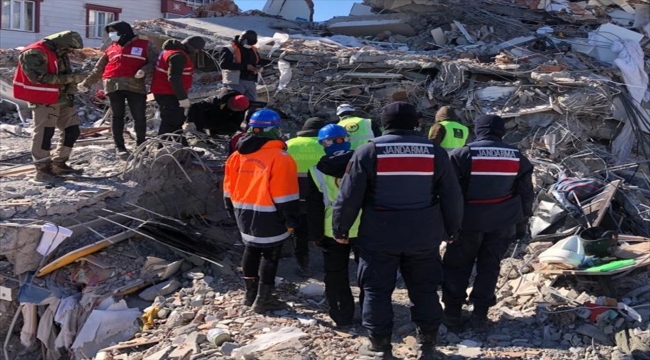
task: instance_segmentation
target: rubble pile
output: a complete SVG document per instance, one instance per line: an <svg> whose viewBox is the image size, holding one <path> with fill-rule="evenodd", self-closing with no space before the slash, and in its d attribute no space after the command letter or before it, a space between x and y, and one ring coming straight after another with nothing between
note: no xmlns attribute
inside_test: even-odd
<svg viewBox="0 0 650 360"><path fill-rule="evenodd" d="M252 12L243 14L232 1L220 1L200 7L192 21L229 19L244 15L258 26L262 19L270 24L258 43L264 66L258 89L260 99L287 115L287 132L296 132L307 118L317 116L334 121L336 106L347 102L375 118L383 105L397 99L416 104L421 114L421 131L427 131L439 106L448 105L458 110L468 127L478 115L495 113L507 120L507 142L516 144L536 163L534 182L538 198L528 237L514 244L503 262L496 305L489 318L499 324L487 334L440 330L439 350L453 358L573 359L578 358L626 359L650 355L650 286L650 216L648 70L648 6L638 1L482 1L480 7L463 1L365 1L380 14L337 18L322 24L295 23ZM222 208L220 185L228 138L192 135L186 149L155 137L160 118L156 103L148 100L147 111L149 139L122 162L114 153L105 96L99 91L76 95L83 133L70 160L86 172L60 186L37 189L26 182L34 168L29 161L29 111L13 112L13 105L3 108L0 139L0 337L14 336L8 351L33 358L42 346L48 358L58 359L67 351L75 358L116 359L357 359L356 351L365 332L360 325L336 329L327 316L321 272L308 280L295 275L293 259L282 260L277 280L280 297L289 302L290 309L263 316L241 306L243 290L237 265L242 257L236 227ZM205 53L196 58L198 71L190 94L192 101L203 100L222 87L217 54L233 37L204 23L158 19L135 23L136 31L160 46L165 39L201 35L208 41ZM396 316L393 353L405 359L415 358L415 330L409 320L409 299L401 279L393 297ZM0 83L3 96L14 75L18 50L0 50ZM594 255L581 247L583 234L594 229L610 244L606 254ZM89 71L102 52L85 49L74 57L74 67ZM73 233L60 243L46 237L47 228L54 225L57 233ZM319 251L312 251L315 270L323 268Z"/></svg>

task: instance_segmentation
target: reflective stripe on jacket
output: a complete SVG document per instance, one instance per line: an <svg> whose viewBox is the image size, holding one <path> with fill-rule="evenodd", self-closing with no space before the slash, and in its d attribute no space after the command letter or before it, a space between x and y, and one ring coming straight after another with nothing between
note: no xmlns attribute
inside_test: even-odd
<svg viewBox="0 0 650 360"><path fill-rule="evenodd" d="M171 50L165 50L160 53L155 69L152 80L151 91L153 94L166 95L176 95L169 81L168 74L169 64L167 60L172 54L181 53L186 57L186 63L182 73L182 82L186 93L192 85L194 66L189 55L182 50L178 49L173 49Z"/></svg>
<svg viewBox="0 0 650 360"><path fill-rule="evenodd" d="M13 96L18 99L30 102L36 104L44 104L48 105L57 103L59 98L60 84L41 84L31 82L24 71L23 65L19 62L13 82ZM47 68L49 74L58 74L59 67L57 57L55 53L47 47L44 41L39 41L26 47L22 52L34 49L42 52L47 55Z"/></svg>
<svg viewBox="0 0 650 360"><path fill-rule="evenodd" d="M315 165L309 172L315 184L323 196L323 202L325 207L324 226L324 235L330 238L334 238L332 225L333 211L333 205L339 193L339 184L341 180L335 177L327 175L318 170ZM361 218L361 212L349 231L348 236L350 238L357 238L359 226Z"/></svg>
<svg viewBox="0 0 650 360"><path fill-rule="evenodd" d="M108 57L108 62L104 70L102 77L104 79L120 77L133 77L136 73L139 70L147 64L147 50L149 42L143 39L136 39L123 47L116 43L111 44L106 50L104 54Z"/></svg>
<svg viewBox="0 0 650 360"><path fill-rule="evenodd" d="M464 146L466 142L469 135L469 130L466 126L455 121L448 121L446 120L438 123L445 128L445 135L440 145L442 147L447 150L458 148Z"/></svg>
<svg viewBox="0 0 650 360"><path fill-rule="evenodd" d="M239 84L240 80L241 70L234 70L222 69L222 82L225 84ZM234 63L241 64L242 58L241 51L237 44L234 43L227 47L233 55L233 59ZM257 47L253 46L252 49L256 59L256 64L260 62L260 57L258 52Z"/></svg>
<svg viewBox="0 0 650 360"><path fill-rule="evenodd" d="M237 150L227 159L223 184L225 201L231 201L242 238L245 243L251 243L261 245L266 245L285 240L290 235L286 217L278 208L291 202L295 202L296 206L299 199L299 191L297 177L297 168L294 160L284 151L285 143L278 140L270 140L258 150L252 153L242 154Z"/></svg>
<svg viewBox="0 0 650 360"><path fill-rule="evenodd" d="M351 144L351 149L354 150L360 146L370 141L375 138L374 134L372 130L372 120L359 117L350 117L342 119L338 123L338 125L343 126L346 130L348 132Z"/></svg>
<svg viewBox="0 0 650 360"><path fill-rule="evenodd" d="M466 193L465 199L467 203L498 203L507 200L513 196L515 180L518 174L520 165L519 150L510 148L500 147L478 147L470 146L471 162L471 175Z"/></svg>

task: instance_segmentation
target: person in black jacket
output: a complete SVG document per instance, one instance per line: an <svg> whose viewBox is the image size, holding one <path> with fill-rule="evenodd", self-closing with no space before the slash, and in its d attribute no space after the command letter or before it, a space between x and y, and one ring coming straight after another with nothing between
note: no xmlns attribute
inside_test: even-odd
<svg viewBox="0 0 650 360"><path fill-rule="evenodd" d="M411 317L416 324L418 340L424 355L433 353L442 316L442 310L438 301L437 288L442 279L442 272L439 248L442 239L453 239L460 229L463 208L461 191L446 151L424 137L416 135L414 128L418 126L418 117L415 107L405 102L394 102L383 108L380 120L385 129L383 135L357 148L351 159L340 186L340 192L333 209L333 232L337 243L349 242L349 232L362 208L358 239L360 261L358 278L365 295L362 310L362 324L369 332L370 343L361 346L360 355L384 357L390 353L393 318L391 296L396 284L396 272L400 270L412 302Z"/></svg>
<svg viewBox="0 0 650 360"><path fill-rule="evenodd" d="M345 172L348 163L353 153L347 131L341 125L329 124L318 131L318 141L324 148L325 154L309 172L308 177L308 189L306 197L308 239L322 248L324 261L324 271L325 293L329 307L329 315L337 326L347 326L352 324L354 319L355 305L349 282L349 264L350 250L354 252L354 259L358 264L358 250L355 246L358 228L358 221L350 232L349 242L345 244L338 243L333 239L332 224L332 204L338 194L338 185ZM360 295L360 305L363 301L363 291Z"/></svg>
<svg viewBox="0 0 650 360"><path fill-rule="evenodd" d="M462 188L465 203L462 230L458 241L448 245L443 261L445 276L443 287L443 301L445 305L444 322L450 329L462 327L461 310L467 296L466 292L473 267L476 262L477 273L472 292L469 297L473 304L472 325L476 331L486 331L488 308L496 304L495 289L500 269L500 263L514 239L524 234L517 234L517 228L523 229L532 213L534 194L532 183L533 166L525 156L515 147L504 143L502 139L506 132L503 119L495 115L486 115L478 118L475 123L476 140L463 147L452 150L449 154Z"/></svg>
<svg viewBox="0 0 650 360"><path fill-rule="evenodd" d="M227 135L231 136L241 129L241 124L245 122L246 110L250 109L250 102L248 98L239 92L223 88L216 95L199 102L194 103L190 106L186 122L183 126L184 130L194 130L202 132L209 131L211 135Z"/></svg>
<svg viewBox="0 0 650 360"><path fill-rule="evenodd" d="M242 93L252 101L257 101L257 91L256 86L260 70L261 59L256 46L258 40L257 33L252 30L246 30L240 35L235 36L230 45L222 48L219 55L219 64L222 74L222 81L225 86L231 89Z"/></svg>

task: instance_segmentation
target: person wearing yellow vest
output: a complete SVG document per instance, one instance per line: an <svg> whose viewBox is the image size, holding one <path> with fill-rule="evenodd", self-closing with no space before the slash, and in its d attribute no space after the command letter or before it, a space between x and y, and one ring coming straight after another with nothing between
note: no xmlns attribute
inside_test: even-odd
<svg viewBox="0 0 650 360"><path fill-rule="evenodd" d="M258 40L257 33L252 30L246 30L240 35L235 36L230 45L222 48L220 54L220 66L222 74L222 81L224 85L232 90L240 92L252 101L257 101L257 85L258 73L261 71L259 67L261 58L255 45Z"/></svg>
<svg viewBox="0 0 650 360"><path fill-rule="evenodd" d="M49 36L24 48L18 58L18 64L13 82L13 94L16 99L27 101L31 109L34 122L31 151L36 171L33 181L38 184L45 184L58 181L56 175L66 175L80 172L66 164L75 143L80 135L79 120L73 102L76 85L87 76L83 74L73 73L68 56L74 49L83 49L83 40L79 33L71 31L63 31ZM60 130L59 143L54 153L50 154L52 139L57 128Z"/></svg>
<svg viewBox="0 0 650 360"><path fill-rule="evenodd" d="M294 253L298 264L298 271L299 275L306 277L310 276L309 265L309 248L307 214L307 210L305 202L309 183L308 170L315 166L321 158L323 154L323 149L318 140L318 132L326 123L321 119L317 117L306 120L301 130L297 132L297 137L293 138L286 142L287 147L287 151L292 157L296 163L298 168L298 178L300 189L301 217L300 225L294 229L293 236Z"/></svg>
<svg viewBox="0 0 650 360"><path fill-rule="evenodd" d="M352 150L370 141L376 137L381 136L382 132L381 128L374 122L370 119L360 116L358 111L351 104L342 104L337 107L336 115L339 119L338 125L339 125L345 128L349 135Z"/></svg>
<svg viewBox="0 0 650 360"><path fill-rule="evenodd" d="M325 155L309 170L310 180L307 202L309 231L309 238L322 248L324 258L325 282L325 293L329 306L329 315L337 326L347 326L352 324L354 320L355 305L349 282L349 256L351 249L358 263L358 252L355 245L360 219L359 215L349 232L348 242L343 244L334 240L332 224L333 205L339 193L339 184L346 171L346 167L353 153L347 131L341 125L329 124L319 131L318 141L324 149ZM363 301L363 292L360 292L360 305Z"/></svg>
<svg viewBox="0 0 650 360"><path fill-rule="evenodd" d="M462 147L465 145L469 135L469 128L460 123L456 114L449 106L442 106L435 115L435 121L429 132L429 137L433 142L447 150L450 150Z"/></svg>

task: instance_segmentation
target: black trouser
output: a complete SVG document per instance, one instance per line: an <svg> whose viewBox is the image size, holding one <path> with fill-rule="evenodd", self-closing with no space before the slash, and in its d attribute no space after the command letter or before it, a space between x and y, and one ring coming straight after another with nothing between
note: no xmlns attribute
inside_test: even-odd
<svg viewBox="0 0 650 360"><path fill-rule="evenodd" d="M370 336L377 338L391 336L393 324L393 312L391 296L396 286L397 271L400 270L408 292L409 298L413 305L411 309L411 320L425 333L437 331L442 318L442 309L438 299L437 289L442 279L442 269L439 251L437 247L427 250L400 252L392 252L372 251L360 247L359 256L358 281L365 294L362 310L362 325L370 332Z"/></svg>
<svg viewBox="0 0 650 360"><path fill-rule="evenodd" d="M255 278L259 277L262 284L271 285L275 284L275 279L277 272L280 257L282 252L283 241L269 247L257 247L249 245L245 246L242 262L243 274L244 278Z"/></svg>
<svg viewBox="0 0 650 360"><path fill-rule="evenodd" d="M179 102L177 97L173 95L154 95L155 100L159 106L160 110L161 123L159 128L158 135L174 133L181 130L185 119L184 109L179 106Z"/></svg>
<svg viewBox="0 0 650 360"><path fill-rule="evenodd" d="M309 256L309 246L307 218L307 214L300 214L300 222L298 226L294 229L292 239L293 239L294 253L295 257L298 259Z"/></svg>
<svg viewBox="0 0 650 360"><path fill-rule="evenodd" d="M107 94L110 102L110 107L113 115L112 117L111 128L113 135L114 142L117 148L124 149L125 145L123 134L125 122L125 109L126 111L125 101L128 102L131 115L134 121L134 127L136 134L136 141L138 146L145 141L146 131L146 95L126 90L118 90Z"/></svg>
<svg viewBox="0 0 650 360"><path fill-rule="evenodd" d="M481 312L487 312L488 308L496 304L496 297L494 293L500 270L500 263L515 238L515 224L504 229L487 232L481 232L465 231L461 232L459 239L448 246L443 261L443 267L445 275L443 286L443 301L446 307L461 306L466 300L467 296L466 292L474 264L476 263L477 274L474 281L473 289L470 295L470 301L474 304L474 308Z"/></svg>
<svg viewBox="0 0 650 360"><path fill-rule="evenodd" d="M353 250L355 262L359 264L359 254L358 249L355 245L356 239L350 239L350 244L342 244L338 243L332 238L325 237L321 243L324 260L324 273L325 293L329 306L329 316L337 323L351 323L354 317L355 303L350 287L349 278L349 259L350 251ZM363 305L363 290L360 286L359 304Z"/></svg>

